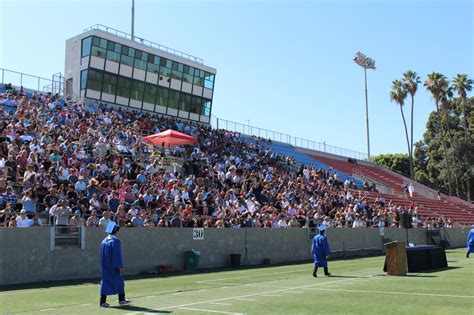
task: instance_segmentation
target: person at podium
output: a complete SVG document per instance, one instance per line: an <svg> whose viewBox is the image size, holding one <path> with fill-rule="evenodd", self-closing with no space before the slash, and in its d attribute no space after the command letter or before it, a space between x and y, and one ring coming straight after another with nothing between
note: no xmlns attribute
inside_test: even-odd
<svg viewBox="0 0 474 315"><path fill-rule="evenodd" d="M317 235L313 238L311 252L314 258L313 277L317 277L317 273L318 267L324 267L324 273L327 277L331 275L328 270L327 259L331 252L328 243L327 238L325 235L325 231L326 229L324 225L322 225L318 228L319 232L319 235Z"/></svg>

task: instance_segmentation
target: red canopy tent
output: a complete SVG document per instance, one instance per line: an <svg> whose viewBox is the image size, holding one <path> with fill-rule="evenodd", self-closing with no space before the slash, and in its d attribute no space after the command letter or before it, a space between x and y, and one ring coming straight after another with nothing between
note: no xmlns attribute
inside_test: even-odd
<svg viewBox="0 0 474 315"><path fill-rule="evenodd" d="M143 141L149 142L155 145L176 146L195 143L198 142L198 139L189 135L170 129L153 135L147 136L142 138Z"/></svg>

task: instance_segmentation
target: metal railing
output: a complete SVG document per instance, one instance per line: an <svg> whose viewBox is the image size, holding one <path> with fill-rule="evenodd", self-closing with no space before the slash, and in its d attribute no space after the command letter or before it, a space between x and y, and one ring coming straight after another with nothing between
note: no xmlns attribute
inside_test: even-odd
<svg viewBox="0 0 474 315"><path fill-rule="evenodd" d="M116 29L101 24L97 24L85 29L84 28L84 32L95 30L103 31L114 35L120 37L130 40L143 45L148 46L173 55L196 63L203 64L203 59L199 58L183 52L170 48L166 46L155 43L140 37L135 36L134 35L132 39L132 35Z"/></svg>
<svg viewBox="0 0 474 315"><path fill-rule="evenodd" d="M223 129L236 132L240 132L244 135L262 137L277 142L288 144L297 147L314 150L341 156L355 158L360 160L364 160L368 158L367 154L360 152L330 145L324 142L319 142L292 136L291 135L250 125L222 119L212 115L211 118L211 126L217 129ZM15 85L25 86L27 88L31 88L36 86L37 91L58 93L62 96L64 85L64 78L59 74L53 75L53 80L23 73L6 69L0 68L1 74L1 84L11 83Z"/></svg>
<svg viewBox="0 0 474 315"><path fill-rule="evenodd" d="M61 81L58 81L24 73L10 70L2 68L0 68L1 76L1 84L10 84L17 86L22 86L26 88L35 90L38 92L49 92L62 94L62 90Z"/></svg>
<svg viewBox="0 0 474 315"><path fill-rule="evenodd" d="M204 215L193 215L185 216L181 214L167 215L158 215L153 221L153 215L145 216L149 223L145 224L145 218L138 216L142 221L137 227L131 222L125 224L123 220L127 219L131 220L134 217L124 213L119 219L120 214L111 214L110 220L115 222L124 228L154 227L155 228L188 228L203 227L194 225L200 222L204 227L215 228L218 221L229 224L237 224L244 227L251 218ZM81 238L81 229L92 229L96 228L105 229L96 225L88 226L86 220L92 216L89 214L80 216L79 224L75 225L76 224L57 225L54 218L47 213L36 213L43 223L38 226L52 228L52 235L57 239L63 238L67 239L76 238ZM307 228L311 229L314 226L319 226L320 222L307 215L304 225L295 226L291 228ZM372 219L364 220L364 222L370 225L363 228L377 228ZM293 216L287 214L284 218L288 225ZM430 215L425 215L420 217L421 223L425 222ZM0 224L0 228L8 228L8 219L4 223ZM15 218L19 213L6 214L10 218ZM464 226L458 222L455 222L453 227ZM351 228L353 227L342 226L338 227L332 226L335 228ZM258 219L254 219L259 221L263 225L265 220ZM70 219L75 214L66 214ZM252 228L259 228L252 225ZM97 216L98 220L102 216ZM278 222L281 218L282 217L278 217ZM204 224L208 221L209 225ZM28 228L34 228L33 225ZM233 228L229 226L226 228Z"/></svg>
<svg viewBox="0 0 474 315"><path fill-rule="evenodd" d="M211 126L216 129L222 129L235 132L239 132L246 135L260 137L274 141L284 143L296 147L319 151L336 155L364 160L368 159L368 155L364 153L352 150L330 145L324 142L319 142L315 141L292 136L291 135L275 131L257 127L246 124L240 123L219 118L213 115L211 118Z"/></svg>

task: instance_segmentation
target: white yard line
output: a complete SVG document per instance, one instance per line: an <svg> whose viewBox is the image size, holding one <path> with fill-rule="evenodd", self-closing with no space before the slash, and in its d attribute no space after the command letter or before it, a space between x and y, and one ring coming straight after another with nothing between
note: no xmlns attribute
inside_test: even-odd
<svg viewBox="0 0 474 315"><path fill-rule="evenodd" d="M244 298L239 298L236 300L243 301L258 301L258 299Z"/></svg>
<svg viewBox="0 0 474 315"><path fill-rule="evenodd" d="M282 295L270 294L263 294L260 296L267 297L282 297Z"/></svg>
<svg viewBox="0 0 474 315"><path fill-rule="evenodd" d="M18 290L6 291L0 292L0 296L2 295L15 294L27 293L41 291L48 291L64 290L64 287L55 287L51 288L40 288L32 289ZM158 279L161 281L168 281L173 280L174 277L164 278L157 277L155 278L135 280L129 280L126 282L133 282L138 281L141 283L155 281ZM226 278L205 280L201 281L197 281L196 283L203 283L219 281L223 280L232 279L248 278L255 277L255 275L250 276L248 275L246 276L232 277ZM269 273L257 275L257 276L274 275L283 274L287 274L306 271L310 269L302 269L298 270L294 270L290 271ZM101 284L97 283L98 284L84 284L72 286L68 286L67 290L76 289L82 289L82 288L99 286ZM341 267L351 266L372 264L381 262L370 262L357 263L340 265L334 266L338 268ZM191 277L203 276L200 274L195 274L187 276ZM244 272L248 270L237 270L235 271L229 271L232 272ZM470 259L465 259L466 263Z"/></svg>
<svg viewBox="0 0 474 315"><path fill-rule="evenodd" d="M324 291L346 292L363 293L387 294L392 295L403 295L414 296L412 295L421 296L443 297L462 298L467 298L474 299L474 296L458 295L440 294L430 293L408 292L387 291L363 290L337 289L339 288L318 288L309 287L305 288L302 288L307 290Z"/></svg>
<svg viewBox="0 0 474 315"><path fill-rule="evenodd" d="M256 283L252 283L250 284L244 284L247 286L252 286L266 288L274 288L289 289L293 287L286 286L272 285L268 285Z"/></svg>
<svg viewBox="0 0 474 315"><path fill-rule="evenodd" d="M242 295L224 298L209 300L182 304L158 308L158 310L162 310L180 308L191 306L206 304L213 302L220 302L232 300L236 299L254 297L274 294L275 293L281 293L293 290L302 289L312 287L321 286L327 284L345 282L354 280L354 278L346 278L337 280L320 283L313 284L301 286L290 287L282 289L274 290L266 292L262 292ZM359 278L362 279L376 275L376 274L371 275Z"/></svg>
<svg viewBox="0 0 474 315"><path fill-rule="evenodd" d="M227 306L233 305L230 303L226 303L216 302L212 302L208 304L216 305Z"/></svg>
<svg viewBox="0 0 474 315"><path fill-rule="evenodd" d="M199 312L215 313L226 314L232 314L236 315L239 314L243 314L241 313L237 313L221 311L213 310L204 309L196 308L184 307L180 307L179 309L192 311Z"/></svg>
<svg viewBox="0 0 474 315"><path fill-rule="evenodd" d="M246 285L242 283L238 283L220 282L209 282L203 283L198 281L194 283L200 284L217 285L225 285L219 289L226 288L232 288L232 286L239 286Z"/></svg>
<svg viewBox="0 0 474 315"><path fill-rule="evenodd" d="M55 310L55 308L47 308L45 309L41 309L40 312L44 312L48 311Z"/></svg>
<svg viewBox="0 0 474 315"><path fill-rule="evenodd" d="M196 281L196 283L201 283L199 284L206 283L217 282L221 281L239 279L251 278L265 276L288 274L302 272L309 272L310 274L311 270L307 268L305 269L301 269L288 271L284 271L268 273L263 273L255 275L251 275L239 276L230 277L214 279L204 280L200 281ZM375 263L380 264L380 262L364 262L362 263L357 263L338 265L334 267L338 267L336 268L343 267L362 265L366 265L368 264Z"/></svg>

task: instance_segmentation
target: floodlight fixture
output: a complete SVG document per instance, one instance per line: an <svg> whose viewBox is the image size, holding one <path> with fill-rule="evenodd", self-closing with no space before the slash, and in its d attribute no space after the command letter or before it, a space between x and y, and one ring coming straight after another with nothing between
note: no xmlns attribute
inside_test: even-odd
<svg viewBox="0 0 474 315"><path fill-rule="evenodd" d="M370 154L370 145L369 128L368 105L367 79L367 69L375 70L376 69L375 60L358 51L353 59L353 61L364 69L365 81L365 90L366 112L366 117L367 149L368 158L370 159L371 155Z"/></svg>

